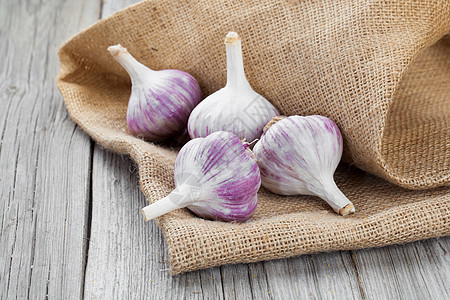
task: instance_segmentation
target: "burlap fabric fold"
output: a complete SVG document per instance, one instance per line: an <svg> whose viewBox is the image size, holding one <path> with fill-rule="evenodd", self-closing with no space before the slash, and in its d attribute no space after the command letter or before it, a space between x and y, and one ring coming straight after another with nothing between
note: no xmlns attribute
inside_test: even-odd
<svg viewBox="0 0 450 300"><path fill-rule="evenodd" d="M339 125L345 139L344 158L351 165L341 165L335 175L337 184L355 205L357 213L349 217L338 216L320 199L308 196L284 197L261 190L259 206L253 218L242 225L203 220L182 208L157 219L167 241L172 274L225 264L273 259L314 252L380 246L446 235L450 234L450 170L450 4L447 0L435 1L356 1L352 0L292 1L170 1L156 0L137 4L101 21L68 41L60 50L61 68L57 81L71 117L100 145L118 153L129 154L139 167L139 177L142 191L151 203L165 196L173 189L173 171L176 149L145 142L130 135L126 125L126 110L130 92L130 81L127 74L105 49L110 45L121 43L140 61L154 69L176 68L189 72L198 80L205 97L225 85L226 75L224 37L229 30L237 31L243 39L243 51L247 77L254 89L268 99L284 114L318 114L327 116Z"/></svg>

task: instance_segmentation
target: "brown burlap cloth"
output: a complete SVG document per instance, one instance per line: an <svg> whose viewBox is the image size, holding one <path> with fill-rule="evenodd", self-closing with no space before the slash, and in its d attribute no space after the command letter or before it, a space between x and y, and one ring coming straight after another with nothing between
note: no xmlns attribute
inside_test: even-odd
<svg viewBox="0 0 450 300"><path fill-rule="evenodd" d="M126 110L130 92L130 81L127 74L105 49L111 44L121 43L140 61L154 69L176 68L189 72L199 81L205 97L224 86L226 78L224 37L229 30L237 31L242 37L246 74L253 88L267 98L284 114L318 114L328 116L339 125L345 139L344 160L354 166L342 165L335 174L337 184L355 205L357 213L347 218L336 215L324 201L310 196L284 197L261 190L259 206L253 218L244 224L231 224L199 219L183 208L157 219L167 241L172 274L225 264L273 259L315 252L381 246L450 234L450 175L450 5L448 1L356 1L352 0L292 1L169 1L157 0L137 4L101 21L68 41L60 50L61 68L57 83L72 118L100 145L118 153L129 154L139 167L140 187L150 203L166 196L173 188L173 168L177 150L136 139L128 133L126 125Z"/></svg>

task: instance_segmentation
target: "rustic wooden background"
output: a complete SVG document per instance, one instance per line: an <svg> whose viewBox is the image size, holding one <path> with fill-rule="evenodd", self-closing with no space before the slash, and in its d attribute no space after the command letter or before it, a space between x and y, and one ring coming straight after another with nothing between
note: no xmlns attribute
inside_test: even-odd
<svg viewBox="0 0 450 300"><path fill-rule="evenodd" d="M168 272L166 249L160 230L153 222L144 223L139 210L146 202L138 187L135 167L129 159L100 148L69 118L61 96L54 83L59 64L56 51L65 40L98 20L137 1L131 0L66 0L30 1L0 0L0 197L0 298L63 299L124 299L128 298L171 299L439 299L450 299L450 238L433 239L400 246L391 246L378 249L325 253L275 261L218 267L172 277Z"/></svg>

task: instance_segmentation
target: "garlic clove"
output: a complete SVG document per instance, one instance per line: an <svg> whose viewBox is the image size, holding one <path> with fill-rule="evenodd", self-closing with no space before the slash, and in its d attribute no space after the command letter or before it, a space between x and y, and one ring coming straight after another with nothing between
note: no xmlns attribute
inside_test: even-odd
<svg viewBox="0 0 450 300"><path fill-rule="evenodd" d="M201 100L201 91L196 79L184 71L176 70L168 70L154 71L137 61L127 50L119 44L108 48L110 53L123 67L128 73L131 79L132 84L132 88L127 111L127 124L130 131L134 136L140 137L150 141L160 141L181 135L186 126L190 113Z"/></svg>
<svg viewBox="0 0 450 300"><path fill-rule="evenodd" d="M192 112L188 122L188 129L190 138L205 137L214 132L219 131L229 131L234 133L242 139L244 138L248 141L252 141L259 138L265 125L270 121L272 117L279 114L275 107L267 100L252 89L245 75L242 52L241 40L237 33L229 32L225 39L227 62L227 82L225 87L212 94L202 101Z"/></svg>
<svg viewBox="0 0 450 300"><path fill-rule="evenodd" d="M253 149L261 172L262 184L268 190L281 195L314 195L324 199L338 214L345 215L355 212L354 206L335 184L333 176L341 158L343 149L343 143L342 136L336 124L328 118L320 116L293 116L275 119L265 128L264 133Z"/></svg>
<svg viewBox="0 0 450 300"><path fill-rule="evenodd" d="M257 193L261 184L259 168L250 149L233 133L220 131L212 134L205 138L197 138L190 141L180 150L175 163L175 190L164 198L142 209L146 220L150 220L176 209L186 207L198 216L208 219L232 222L242 222L249 219L253 214L256 208L258 200Z"/></svg>

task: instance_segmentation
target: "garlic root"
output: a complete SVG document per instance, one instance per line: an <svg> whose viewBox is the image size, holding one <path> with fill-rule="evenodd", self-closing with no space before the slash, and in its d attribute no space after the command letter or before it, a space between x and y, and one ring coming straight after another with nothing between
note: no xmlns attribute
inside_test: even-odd
<svg viewBox="0 0 450 300"><path fill-rule="evenodd" d="M355 213L355 209L353 204L351 203L350 203L343 208L339 210L339 214L343 216L347 216L346 215Z"/></svg>
<svg viewBox="0 0 450 300"><path fill-rule="evenodd" d="M314 193L327 202L332 208L335 212L343 216L356 212L354 206L346 196L342 192L337 186L332 178L329 178L326 183L324 183L321 190Z"/></svg>

